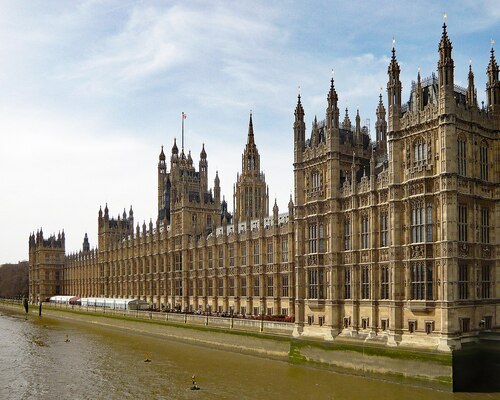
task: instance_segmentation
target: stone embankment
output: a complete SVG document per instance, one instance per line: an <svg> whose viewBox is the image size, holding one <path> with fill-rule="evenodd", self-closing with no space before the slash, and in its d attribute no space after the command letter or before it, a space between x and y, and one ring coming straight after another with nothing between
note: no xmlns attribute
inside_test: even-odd
<svg viewBox="0 0 500 400"><path fill-rule="evenodd" d="M41 318L53 318L59 320L65 320L84 325L91 324L110 329L118 329L141 335L152 335L202 346L266 357L354 374L407 383L418 384L452 390L452 355L448 354L393 348L388 348L382 345L370 345L365 342L342 339L337 339L331 342L297 339L292 337L293 324L269 321L217 317L128 310L106 310L66 305L49 305L43 304ZM25 313L21 304L10 302L0 301L0 308ZM29 318L39 318L39 306L30 306Z"/></svg>

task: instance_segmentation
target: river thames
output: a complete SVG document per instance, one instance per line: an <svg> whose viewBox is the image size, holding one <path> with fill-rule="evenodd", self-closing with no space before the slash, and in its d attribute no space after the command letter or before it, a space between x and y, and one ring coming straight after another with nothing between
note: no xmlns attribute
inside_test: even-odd
<svg viewBox="0 0 500 400"><path fill-rule="evenodd" d="M0 399L246 399L380 399L390 400L413 399L498 399L497 394L450 393L342 374L274 360L196 346L158 338L144 334L135 334L89 325L32 316L26 321L22 315L0 311ZM194 373L201 391L190 391L191 377ZM143 362L149 357L152 362Z"/></svg>

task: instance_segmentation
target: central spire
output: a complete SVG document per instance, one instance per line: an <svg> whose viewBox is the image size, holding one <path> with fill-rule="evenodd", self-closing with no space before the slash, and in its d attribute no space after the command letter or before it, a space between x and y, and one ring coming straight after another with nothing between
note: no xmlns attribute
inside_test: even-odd
<svg viewBox="0 0 500 400"><path fill-rule="evenodd" d="M250 144L254 144L254 137L253 126L252 115L252 111L251 109L250 113L248 131L248 138L247 143Z"/></svg>

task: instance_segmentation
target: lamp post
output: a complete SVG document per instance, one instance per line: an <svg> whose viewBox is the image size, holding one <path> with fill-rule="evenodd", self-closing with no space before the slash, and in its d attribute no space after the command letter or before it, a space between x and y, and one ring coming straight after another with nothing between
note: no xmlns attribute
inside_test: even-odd
<svg viewBox="0 0 500 400"><path fill-rule="evenodd" d="M261 305L261 321L260 332L263 332L264 326L264 309L265 311L264 305Z"/></svg>

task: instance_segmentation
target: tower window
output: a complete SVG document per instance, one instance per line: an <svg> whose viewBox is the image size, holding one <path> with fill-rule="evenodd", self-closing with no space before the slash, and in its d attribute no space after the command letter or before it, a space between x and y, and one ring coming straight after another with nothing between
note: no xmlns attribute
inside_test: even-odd
<svg viewBox="0 0 500 400"><path fill-rule="evenodd" d="M432 241L432 205L428 204L426 209L424 203L418 203L413 205L411 212L411 243L418 243L428 241L428 242Z"/></svg>
<svg viewBox="0 0 500 400"><path fill-rule="evenodd" d="M369 269L368 267L364 267L362 268L362 272L361 291L362 299L369 299L370 297L370 282Z"/></svg>
<svg viewBox="0 0 500 400"><path fill-rule="evenodd" d="M388 214L386 213L382 213L380 217L380 247L384 247L388 246Z"/></svg>
<svg viewBox="0 0 500 400"><path fill-rule="evenodd" d="M414 145L414 164L426 164L427 156L427 143L421 139L419 139Z"/></svg>
<svg viewBox="0 0 500 400"><path fill-rule="evenodd" d="M411 300L433 300L433 271L432 264L428 264L427 266L423 263L416 263L411 266Z"/></svg>
<svg viewBox="0 0 500 400"><path fill-rule="evenodd" d="M381 268L381 299L389 299L389 267L385 266Z"/></svg>
<svg viewBox="0 0 500 400"><path fill-rule="evenodd" d="M369 225L368 216L363 216L361 222L361 248L366 250L369 246Z"/></svg>
<svg viewBox="0 0 500 400"><path fill-rule="evenodd" d="M481 210L480 231L480 235L481 243L485 244L489 243L489 210L490 209L482 207Z"/></svg>
<svg viewBox="0 0 500 400"><path fill-rule="evenodd" d="M458 142L458 173L459 175L466 176L467 165L466 154L466 141L463 139L459 139Z"/></svg>
<svg viewBox="0 0 500 400"><path fill-rule="evenodd" d="M459 205L458 210L459 211L458 215L459 241L464 242L468 241L467 240L467 206L465 205Z"/></svg>
<svg viewBox="0 0 500 400"><path fill-rule="evenodd" d="M484 180L488 180L488 149L487 147L484 143L480 148L480 179Z"/></svg>
<svg viewBox="0 0 500 400"><path fill-rule="evenodd" d="M344 250L351 250L351 233L352 235L351 226L351 222L349 219L345 219L344 222Z"/></svg>
<svg viewBox="0 0 500 400"><path fill-rule="evenodd" d="M459 278L458 282L459 288L459 299L463 300L464 299L468 299L469 297L469 281L468 266L465 264L459 264Z"/></svg>
<svg viewBox="0 0 500 400"><path fill-rule="evenodd" d="M351 297L351 269L350 267L346 267L344 271L344 298L346 299L350 299Z"/></svg>

